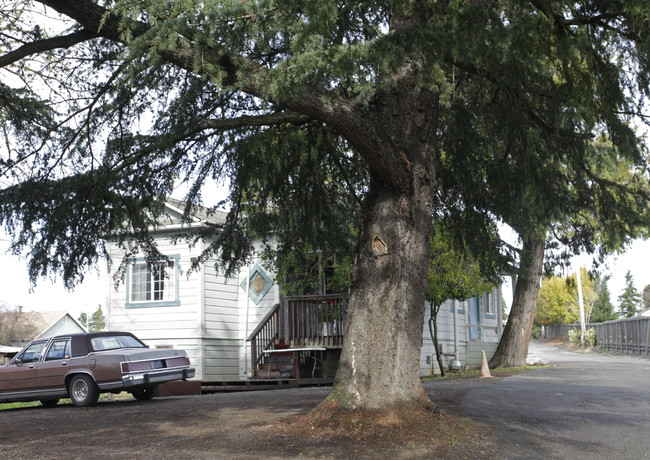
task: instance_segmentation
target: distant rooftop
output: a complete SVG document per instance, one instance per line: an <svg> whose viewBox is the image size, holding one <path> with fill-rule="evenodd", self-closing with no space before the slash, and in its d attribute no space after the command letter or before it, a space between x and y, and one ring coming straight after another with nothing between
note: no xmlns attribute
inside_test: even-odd
<svg viewBox="0 0 650 460"><path fill-rule="evenodd" d="M201 206L192 205L191 210L191 215L195 220L195 222L202 222L212 224L223 224L226 220L227 213ZM183 214L185 209L186 203L180 200L169 198L168 197L166 205L169 224L180 224L183 220Z"/></svg>

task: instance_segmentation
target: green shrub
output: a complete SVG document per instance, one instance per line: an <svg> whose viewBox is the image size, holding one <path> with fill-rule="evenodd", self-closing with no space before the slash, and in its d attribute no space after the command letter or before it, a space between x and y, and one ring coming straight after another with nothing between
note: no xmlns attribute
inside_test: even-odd
<svg viewBox="0 0 650 460"><path fill-rule="evenodd" d="M597 337L594 328L591 328L585 331L585 344L591 347L595 346L597 342ZM568 335L570 342L576 345L581 345L581 333L580 329L575 328L569 331Z"/></svg>
<svg viewBox="0 0 650 460"><path fill-rule="evenodd" d="M594 328L589 328L585 333L585 340L588 345L592 347L596 346L597 342L597 337L596 332Z"/></svg>

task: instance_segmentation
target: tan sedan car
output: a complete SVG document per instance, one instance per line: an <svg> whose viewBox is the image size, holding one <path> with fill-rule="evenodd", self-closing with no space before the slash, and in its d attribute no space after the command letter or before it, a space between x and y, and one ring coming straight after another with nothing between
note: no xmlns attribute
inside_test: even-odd
<svg viewBox="0 0 650 460"><path fill-rule="evenodd" d="M145 400L153 398L157 383L193 378L195 374L185 351L172 349L152 350L132 334L125 332L97 332L57 336L49 339L32 341L5 366L0 367L0 402L27 401L39 401L46 406L55 406L60 398L70 398L76 406L90 406L96 404L100 393L118 393L124 391L130 392L136 399Z"/></svg>

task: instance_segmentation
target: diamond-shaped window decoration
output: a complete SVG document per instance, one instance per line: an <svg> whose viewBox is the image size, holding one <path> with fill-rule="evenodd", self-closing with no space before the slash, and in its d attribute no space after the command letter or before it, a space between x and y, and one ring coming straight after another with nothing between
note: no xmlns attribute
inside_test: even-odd
<svg viewBox="0 0 650 460"><path fill-rule="evenodd" d="M250 270L250 277L248 281L244 279L240 285L245 292L248 283L248 294L257 306L261 301L271 288L273 286L273 282L263 269L257 264Z"/></svg>

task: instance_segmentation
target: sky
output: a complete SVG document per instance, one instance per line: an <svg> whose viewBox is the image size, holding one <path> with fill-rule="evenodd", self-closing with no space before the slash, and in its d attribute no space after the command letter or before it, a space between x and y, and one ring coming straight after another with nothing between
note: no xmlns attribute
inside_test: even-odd
<svg viewBox="0 0 650 460"><path fill-rule="evenodd" d="M648 258L650 258L650 240L635 240L625 252L619 255L611 255L605 260L605 264L601 266L600 273L604 275L609 274L611 277L608 283L611 302L616 312L619 303L617 298L625 288L625 276L628 270L632 275L634 285L638 292L642 293L644 287L650 284L650 271L648 268ZM577 267L582 266L591 269L591 259L585 256L576 258L572 262L571 273L567 272L562 275L567 277L577 270ZM508 311L512 301L512 289L509 281L503 289L503 296L507 306Z"/></svg>
<svg viewBox="0 0 650 460"><path fill-rule="evenodd" d="M648 267L650 255L650 240L637 240L633 244L625 253L616 257L612 257L608 258L609 266L606 273L610 273L612 276L608 285L612 302L616 307L618 304L618 297L622 292L625 287L625 275L629 269L633 277L634 286L642 294L644 287L650 284L650 271Z"/></svg>
<svg viewBox="0 0 650 460"><path fill-rule="evenodd" d="M113 288L113 283L108 280L105 266L99 267L99 272L88 272L83 283L70 292L63 287L61 280L53 281L46 279L40 279L35 287L30 286L28 276L26 259L6 253L9 242L7 238L0 233L0 304L4 302L11 307L22 306L25 311L68 311L77 319L81 312L93 313L100 305L105 313L106 298L109 290ZM607 258L607 268L604 272L612 275L609 282L610 298L616 309L618 298L625 286L625 275L628 270L632 273L635 287L640 293L650 282L650 271L647 266L650 255L650 241L637 240L624 254ZM509 308L512 297L510 285L505 285L504 290L504 297ZM574 263L574 269L579 263Z"/></svg>
<svg viewBox="0 0 650 460"><path fill-rule="evenodd" d="M4 303L11 307L23 306L24 311L68 311L76 320L82 312L94 313L101 304L104 314L109 285L105 267L101 267L100 274L93 272L87 274L83 283L72 291L67 291L60 280L41 279L33 289L29 281L26 259L12 255L7 252L9 241L0 233L0 305Z"/></svg>

